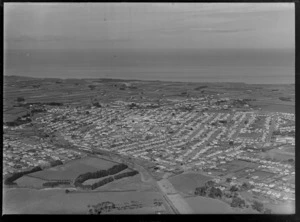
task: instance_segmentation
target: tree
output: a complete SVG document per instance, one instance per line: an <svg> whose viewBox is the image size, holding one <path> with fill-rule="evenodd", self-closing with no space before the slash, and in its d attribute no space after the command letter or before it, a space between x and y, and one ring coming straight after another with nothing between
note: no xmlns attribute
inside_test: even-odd
<svg viewBox="0 0 300 222"><path fill-rule="evenodd" d="M239 197L234 197L232 200L231 207L236 207L243 208L245 205L245 201Z"/></svg>
<svg viewBox="0 0 300 222"><path fill-rule="evenodd" d="M231 186L230 190L231 192L235 192L239 190L237 186L233 185L234 186Z"/></svg>
<svg viewBox="0 0 300 222"><path fill-rule="evenodd" d="M210 190L209 197L214 198L218 197L219 198L223 197L222 196L222 191L218 188L212 187Z"/></svg>
<svg viewBox="0 0 300 222"><path fill-rule="evenodd" d="M195 190L194 194L197 195L202 196L206 196L207 190L207 188L203 186L201 187L197 187Z"/></svg>
<svg viewBox="0 0 300 222"><path fill-rule="evenodd" d="M233 180L231 178L227 178L226 181L228 183L229 183Z"/></svg>
<svg viewBox="0 0 300 222"><path fill-rule="evenodd" d="M249 183L245 182L243 183L241 188L243 189L241 190L247 190L251 188L251 185Z"/></svg>
<svg viewBox="0 0 300 222"><path fill-rule="evenodd" d="M210 180L211 181L207 181L205 184L205 186L210 187L214 186L215 182Z"/></svg>
<svg viewBox="0 0 300 222"><path fill-rule="evenodd" d="M89 85L88 87L92 90L93 90L97 87L94 85Z"/></svg>
<svg viewBox="0 0 300 222"><path fill-rule="evenodd" d="M252 205L252 207L253 209L258 211L259 212L263 212L264 208L263 203L262 203L258 201L254 201Z"/></svg>

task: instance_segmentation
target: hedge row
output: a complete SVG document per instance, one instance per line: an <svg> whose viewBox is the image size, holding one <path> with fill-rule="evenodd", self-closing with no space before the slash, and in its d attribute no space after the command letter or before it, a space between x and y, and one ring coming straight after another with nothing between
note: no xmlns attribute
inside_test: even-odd
<svg viewBox="0 0 300 222"><path fill-rule="evenodd" d="M114 180L113 177L110 177L106 178L91 185L84 185L80 183L81 184L77 184L77 187L79 187L83 189L92 190L96 189L97 188L113 181Z"/></svg>
<svg viewBox="0 0 300 222"><path fill-rule="evenodd" d="M49 182L43 183L43 186L46 187L55 187L59 185L70 185L70 182L68 181L52 181L54 182Z"/></svg>
<svg viewBox="0 0 300 222"><path fill-rule="evenodd" d="M118 164L120 165L116 165L106 170L102 170L94 172L90 172L79 175L75 180L74 184L75 186L79 186L85 181L89 179L95 179L111 175L113 175L119 172L128 168L128 166L124 164Z"/></svg>
<svg viewBox="0 0 300 222"><path fill-rule="evenodd" d="M5 184L8 185L16 185L16 183L14 183L14 181L25 175L39 171L44 170L39 166L37 166L35 167L30 170L25 171L21 172L18 172L14 173L6 178L4 181ZM58 165L62 165L63 163L63 162L59 160L55 160L50 162L50 166L53 167Z"/></svg>
<svg viewBox="0 0 300 222"><path fill-rule="evenodd" d="M115 180L120 179L126 177L128 177L136 175L140 172L136 171L129 171L131 172L127 172L115 175L114 178Z"/></svg>
<svg viewBox="0 0 300 222"><path fill-rule="evenodd" d="M43 169L39 166L37 166L35 167L30 170L25 171L21 172L17 172L12 174L11 176L7 177L4 181L5 185L16 185L16 183L14 183L14 181L27 174L29 174L35 172L40 171Z"/></svg>

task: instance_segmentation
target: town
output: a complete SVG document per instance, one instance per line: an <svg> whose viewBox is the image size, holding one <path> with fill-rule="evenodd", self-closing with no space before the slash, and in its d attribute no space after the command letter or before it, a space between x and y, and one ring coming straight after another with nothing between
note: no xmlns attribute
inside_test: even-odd
<svg viewBox="0 0 300 222"><path fill-rule="evenodd" d="M295 201L295 168L294 164L295 128L295 115L290 113L274 112L255 110L244 99L233 99L226 97L208 95L200 98L172 99L164 99L158 104L118 101L107 104L99 104L95 106L80 106L72 107L68 106L30 105L31 110L40 109L45 111L32 115L28 123L17 126L4 125L4 175L15 173L36 166L47 165L52 161L59 160L65 162L83 157L90 153L101 151L122 156L142 163L145 167L157 180L186 172L194 171L212 177L218 188L223 191L230 190L233 186L242 188L247 183L247 193L261 198L268 203L282 203L286 201ZM29 131L35 131L36 143L14 135L19 131Z"/></svg>

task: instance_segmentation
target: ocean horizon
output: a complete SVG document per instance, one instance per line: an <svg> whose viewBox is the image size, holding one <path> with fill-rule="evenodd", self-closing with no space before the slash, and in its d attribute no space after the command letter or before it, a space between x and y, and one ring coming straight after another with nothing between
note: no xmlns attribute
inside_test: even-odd
<svg viewBox="0 0 300 222"><path fill-rule="evenodd" d="M8 75L25 76L43 78L109 78L116 79L153 80L187 82L242 82L250 84L295 84L295 54L293 50L281 49L266 49L262 50L246 49L232 50L228 49L210 50L191 50L153 50L113 49L102 50L98 49L74 49L70 50L58 49L11 49L5 50L4 57L4 75Z"/></svg>

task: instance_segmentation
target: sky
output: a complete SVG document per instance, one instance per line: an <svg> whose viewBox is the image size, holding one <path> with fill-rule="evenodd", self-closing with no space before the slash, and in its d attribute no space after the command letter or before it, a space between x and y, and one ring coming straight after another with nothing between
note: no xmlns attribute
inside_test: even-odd
<svg viewBox="0 0 300 222"><path fill-rule="evenodd" d="M295 44L295 16L293 3L4 3L4 45L6 49L73 49L132 49L151 50L160 49L164 50L171 49L249 49L293 49Z"/></svg>

